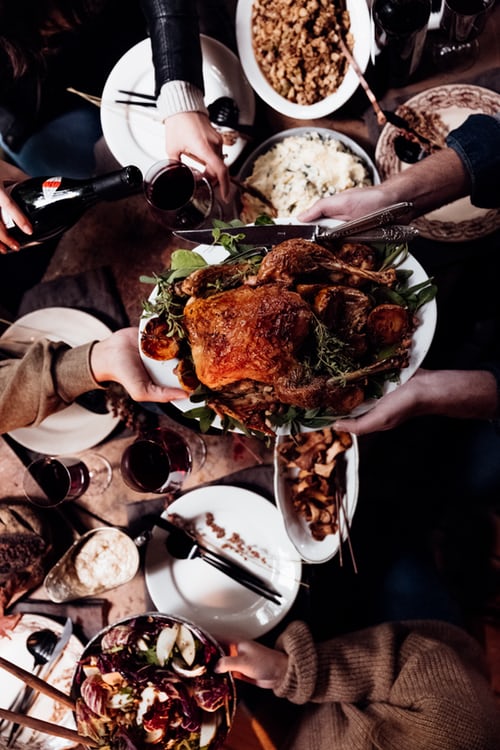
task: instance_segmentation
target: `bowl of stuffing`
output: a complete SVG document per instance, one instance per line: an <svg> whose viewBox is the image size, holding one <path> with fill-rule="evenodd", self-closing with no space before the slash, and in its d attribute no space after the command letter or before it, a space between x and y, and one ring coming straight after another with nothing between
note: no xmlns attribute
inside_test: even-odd
<svg viewBox="0 0 500 750"><path fill-rule="evenodd" d="M345 4L337 0L310 0L306 3L296 0L239 0L236 15L236 34L239 57L246 77L257 94L271 107L285 116L300 119L314 119L326 116L337 110L349 100L359 86L359 78L342 51L341 43L346 45L363 73L370 57L371 39L371 23L367 4L358 0L346 0Z"/></svg>

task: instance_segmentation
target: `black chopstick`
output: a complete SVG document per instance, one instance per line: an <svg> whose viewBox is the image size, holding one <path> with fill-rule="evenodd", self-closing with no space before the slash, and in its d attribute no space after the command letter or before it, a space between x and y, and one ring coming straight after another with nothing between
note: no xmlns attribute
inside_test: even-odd
<svg viewBox="0 0 500 750"><path fill-rule="evenodd" d="M133 101L131 100L120 100L116 99L114 103L120 103L137 106L145 107L149 107L151 108L156 107L156 103L152 102Z"/></svg>
<svg viewBox="0 0 500 750"><path fill-rule="evenodd" d="M157 98L155 95L147 94L139 92L133 91L123 90L119 90L118 89L119 93L140 98L156 102Z"/></svg>

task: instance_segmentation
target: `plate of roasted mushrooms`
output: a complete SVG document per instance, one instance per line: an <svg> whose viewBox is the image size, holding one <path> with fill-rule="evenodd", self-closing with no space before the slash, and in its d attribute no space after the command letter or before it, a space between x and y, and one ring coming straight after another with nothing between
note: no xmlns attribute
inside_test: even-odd
<svg viewBox="0 0 500 750"><path fill-rule="evenodd" d="M149 280L154 286L139 323L139 348L144 365L155 382L164 385L180 385L186 390L186 398L174 403L184 416L198 420L202 432L214 427L274 438L278 430L316 427L318 418L332 422L336 417L361 414L373 407L377 399L407 380L420 365L432 341L436 320L435 287L422 267L410 253L405 242L372 245L339 240L327 247L305 239L290 239L268 248L245 247L245 229L242 225L239 243L219 228L214 233L214 245L173 251L169 269Z"/></svg>
<svg viewBox="0 0 500 750"><path fill-rule="evenodd" d="M290 540L304 561L310 563L324 563L339 553L343 563L343 546L350 549L350 529L358 498L358 464L359 460L357 440L351 433L337 432L330 426L321 429L277 436L274 455L274 488L277 505Z"/></svg>

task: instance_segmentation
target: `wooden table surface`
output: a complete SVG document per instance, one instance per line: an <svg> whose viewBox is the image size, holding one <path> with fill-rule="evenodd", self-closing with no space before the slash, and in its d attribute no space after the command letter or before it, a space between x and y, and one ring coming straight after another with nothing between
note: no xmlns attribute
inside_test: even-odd
<svg viewBox="0 0 500 750"><path fill-rule="evenodd" d="M153 220L142 195L114 203L102 203L87 213L74 228L68 231L60 240L44 278L50 280L101 266L109 266L112 270L118 290L131 323L136 324L141 313L143 301L151 289L139 281L141 276L160 272L167 266L172 250L179 246L171 234ZM206 463L186 480L185 489L222 477L235 471L271 461L271 449L259 441L241 436L208 435L205 439L208 451ZM403 100L424 89L442 84L469 81L500 66L500 7L496 7L489 20L481 40L481 54L475 65L466 71L443 74L428 68L428 74L410 86L384 92L384 101ZM97 501L83 497L80 501L114 524L123 525L127 520L127 504L152 498L128 490L120 477L119 464L122 452L134 437L127 430L94 449L107 457L114 470L112 484ZM315 121L296 121L282 117L259 104L258 109L269 135L290 127L313 125L330 128L351 136L373 156L374 146L368 125L371 112L365 100L359 106L358 111L350 111L348 106L330 117ZM144 611L147 601L143 575L139 573L132 582L106 595L109 601L108 622L113 621L127 615ZM13 497L22 496L20 460L5 441L0 441L0 478L5 495ZM262 741L257 740L247 747L262 747ZM32 595L43 599L43 589ZM359 101L360 88L355 96Z"/></svg>

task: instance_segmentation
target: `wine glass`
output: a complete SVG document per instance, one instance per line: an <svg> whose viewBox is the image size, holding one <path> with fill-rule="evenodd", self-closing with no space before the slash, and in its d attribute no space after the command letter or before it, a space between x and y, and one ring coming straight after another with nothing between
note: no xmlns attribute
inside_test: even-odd
<svg viewBox="0 0 500 750"><path fill-rule="evenodd" d="M30 502L41 508L54 508L65 502L75 500L84 494L90 483L90 475L87 467L80 459L72 457L58 457L44 456L33 461L27 468L24 475L23 484L25 495Z"/></svg>
<svg viewBox="0 0 500 750"><path fill-rule="evenodd" d="M193 434L193 438L189 443L176 431L162 427L158 427L143 432L125 450L122 456L120 467L123 480L133 491L160 494L179 490L188 474L193 470L193 466L198 464L196 468L200 467L204 461L206 453L206 445L200 436Z"/></svg>
<svg viewBox="0 0 500 750"><path fill-rule="evenodd" d="M442 69L464 70L471 66L477 58L479 51L479 37L484 28L488 14L494 5L495 0L444 0L443 4L442 13L437 40L433 47L433 54L434 62Z"/></svg>
<svg viewBox="0 0 500 750"><path fill-rule="evenodd" d="M168 159L153 164L146 173L144 180L144 187L146 198L155 216L170 230L199 228L214 214L216 207L213 190L209 181L198 169L180 161Z"/></svg>
<svg viewBox="0 0 500 750"><path fill-rule="evenodd" d="M89 454L85 462L76 457L66 456L44 456L34 460L26 469L23 479L23 486L26 497L32 503L41 508L54 508L64 503L78 499L92 487L94 492L100 495L109 486L112 476L112 470L108 460L98 454Z"/></svg>

